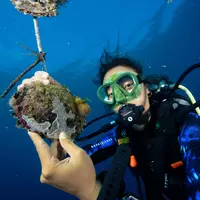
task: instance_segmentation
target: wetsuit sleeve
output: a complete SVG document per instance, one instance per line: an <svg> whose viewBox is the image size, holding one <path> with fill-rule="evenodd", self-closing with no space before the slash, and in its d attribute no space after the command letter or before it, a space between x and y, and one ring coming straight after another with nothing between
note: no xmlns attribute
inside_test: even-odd
<svg viewBox="0 0 200 200"><path fill-rule="evenodd" d="M197 191L200 189L200 118L197 114L193 113L190 113L186 118L186 119L183 125L182 125L179 137L179 140L181 151L183 154L183 160L185 164L185 169L187 181L187 187L189 191L190 189L189 190L190 187L193 194L190 195L197 195L197 193L193 191Z"/></svg>
<svg viewBox="0 0 200 200"><path fill-rule="evenodd" d="M114 155L115 152L117 147L116 132L116 128L113 128L112 130L107 133L104 137L92 144L89 144L82 147L82 149L84 149L91 158L92 159L94 164L99 164L97 163L101 162L106 159Z"/></svg>

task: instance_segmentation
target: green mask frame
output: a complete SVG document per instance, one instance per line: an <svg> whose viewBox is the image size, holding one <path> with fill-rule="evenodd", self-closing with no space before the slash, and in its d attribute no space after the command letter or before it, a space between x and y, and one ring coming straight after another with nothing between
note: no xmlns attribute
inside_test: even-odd
<svg viewBox="0 0 200 200"><path fill-rule="evenodd" d="M142 87L141 83L143 82L141 77L139 76L141 75L135 75L134 73L125 71L127 72L119 72L114 74L110 77L98 88L97 93L99 100L108 105L112 107L112 109L116 108L119 105L127 102L131 100L135 99L139 97L142 91ZM123 87L120 83L125 77L128 77L129 81L131 80L132 87L131 90L128 90ZM108 95L108 90L111 89L112 93L112 97L110 99Z"/></svg>

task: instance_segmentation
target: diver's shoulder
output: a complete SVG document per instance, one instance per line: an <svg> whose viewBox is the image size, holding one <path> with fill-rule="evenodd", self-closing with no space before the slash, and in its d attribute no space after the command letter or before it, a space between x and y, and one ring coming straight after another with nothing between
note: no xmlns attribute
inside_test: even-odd
<svg viewBox="0 0 200 200"><path fill-rule="evenodd" d="M200 130L200 117L197 113L191 112L189 113L188 113L183 121L182 126L182 128L186 129L184 128L189 129L191 127L195 127L196 130L198 126L199 127L198 129Z"/></svg>

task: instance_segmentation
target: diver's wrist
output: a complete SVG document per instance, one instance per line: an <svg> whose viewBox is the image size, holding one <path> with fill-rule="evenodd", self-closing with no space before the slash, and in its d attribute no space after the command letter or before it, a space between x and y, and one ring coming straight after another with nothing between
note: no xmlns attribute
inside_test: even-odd
<svg viewBox="0 0 200 200"><path fill-rule="evenodd" d="M85 195L83 195L79 196L79 199L82 200L96 200L98 196L101 189L101 184L98 182L96 182L96 183L93 190L90 192L89 192Z"/></svg>

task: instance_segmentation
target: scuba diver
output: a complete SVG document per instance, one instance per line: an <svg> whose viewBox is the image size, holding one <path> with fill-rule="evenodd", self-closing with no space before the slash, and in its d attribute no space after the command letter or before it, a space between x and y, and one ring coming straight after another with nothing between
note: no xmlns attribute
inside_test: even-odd
<svg viewBox="0 0 200 200"><path fill-rule="evenodd" d="M200 67L200 63L192 66L182 74L175 85L166 76L150 76L143 79L142 69L139 63L126 57L113 56L105 51L100 60L99 79L100 85L97 92L98 98L116 115L116 119L110 122L94 133L85 137L76 137L77 141L87 140L103 132L107 132L101 139L95 143L80 147L67 140L64 133L60 134L59 141L55 142L49 147L39 135L29 131L29 134L35 145L39 155L42 166L41 182L48 184L74 195L83 200L112 200L116 199L127 200L140 200L145 199L150 200L159 199L157 200L167 199L171 200L178 199L198 199L200 188L200 111L198 107L200 102L195 100L191 93L185 87L180 84L187 74L193 70ZM123 179L127 166L132 170L130 170L136 177L139 196L129 193L125 193L125 183ZM103 172L96 176L94 165L110 157L113 156L111 167L107 172ZM187 93L189 98L183 96L176 93L176 89L182 89ZM141 178L144 184L145 196L142 192ZM104 116L90 122L86 127L92 123L104 117ZM48 74L43 78L48 80ZM64 157L66 152L68 158ZM104 115L106 117L113 114ZM18 87L24 87L23 84Z"/></svg>
<svg viewBox="0 0 200 200"><path fill-rule="evenodd" d="M194 99L191 93L189 99L178 94L173 90L174 84L165 76L158 76L152 75L143 79L142 68L136 61L132 61L125 57L112 57L106 51L101 59L101 66L99 72L99 80L100 86L97 92L98 97L105 105L116 113L118 117L106 126L114 127L101 139L95 143L86 145L82 147L92 158L94 165L114 155L112 166L109 172L103 172L99 174L98 178L103 185L102 190L98 199L115 199L116 195L121 199L144 199L141 189L140 176L144 184L147 199L179 199L183 200L189 195L193 200L197 198L194 191L196 186L196 191L200 190L200 115L200 111L197 107L197 113L191 112L196 110L190 107L194 102ZM138 186L140 197L130 194L124 195L125 187L123 180L125 169L128 165L131 171L137 178ZM92 137L85 137L83 138L77 138L77 141L88 139ZM179 85L180 88L189 91L183 86ZM120 161L120 155L125 164ZM125 145L119 151L121 145ZM106 128L101 130L105 132ZM110 189L108 185L112 185ZM115 174L116 178L113 178Z"/></svg>

